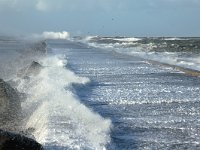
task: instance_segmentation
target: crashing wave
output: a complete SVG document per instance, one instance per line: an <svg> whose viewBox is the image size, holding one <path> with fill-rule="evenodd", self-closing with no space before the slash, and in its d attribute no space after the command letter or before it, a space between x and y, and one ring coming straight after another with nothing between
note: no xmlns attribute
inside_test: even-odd
<svg viewBox="0 0 200 150"><path fill-rule="evenodd" d="M45 39L64 39L65 40L70 39L70 33L66 31L58 32L48 31L46 31L41 34L34 34L31 38L35 39L39 39L39 40L43 39L47 40Z"/></svg>

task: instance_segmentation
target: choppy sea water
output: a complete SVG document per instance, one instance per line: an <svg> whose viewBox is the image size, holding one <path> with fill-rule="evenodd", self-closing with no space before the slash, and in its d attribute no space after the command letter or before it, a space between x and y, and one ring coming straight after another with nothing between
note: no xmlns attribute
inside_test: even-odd
<svg viewBox="0 0 200 150"><path fill-rule="evenodd" d="M99 48L99 45L94 47L87 43L80 43L80 41L52 40L47 40L48 55L37 60L45 67L39 75L31 78L27 83L26 79L21 81L21 84L16 88L21 92L25 92L28 96L26 101L22 103L22 107L25 114L29 114L23 126L26 129L33 129L33 134L38 142L42 143L46 149L57 149L61 150L68 149L162 149L200 149L200 129L200 120L199 116L200 110L200 78L189 76L179 71L172 68L149 63L149 58L145 59L136 55L130 54L134 49L119 48L103 46ZM133 39L119 39L122 41L133 41ZM194 53L195 57L199 54ZM178 51L173 53L179 53Z"/></svg>
<svg viewBox="0 0 200 150"><path fill-rule="evenodd" d="M199 78L188 76L171 68L166 68L155 66L142 59L139 58L101 49L81 46L75 44L66 50L64 52L68 61L67 67L79 76L90 78L90 84L83 86L75 85L75 91L82 103L102 116L108 118L112 121L112 127L110 133L111 142L107 144L107 149L199 149L199 116ZM58 52L63 50L56 48Z"/></svg>
<svg viewBox="0 0 200 150"><path fill-rule="evenodd" d="M133 56L137 56L143 58L147 60L152 60L167 64L179 66L189 68L196 70L200 70L200 38L196 37L197 38L189 38L185 37L180 38L148 37L135 38L117 37L107 37L91 36L87 36L89 37L81 38L75 38L83 42L87 43L92 46L114 51L118 52L119 53L125 54Z"/></svg>

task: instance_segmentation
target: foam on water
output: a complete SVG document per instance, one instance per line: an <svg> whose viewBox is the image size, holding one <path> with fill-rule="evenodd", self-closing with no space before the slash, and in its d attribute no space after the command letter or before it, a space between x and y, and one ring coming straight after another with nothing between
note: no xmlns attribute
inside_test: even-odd
<svg viewBox="0 0 200 150"><path fill-rule="evenodd" d="M162 52L152 50L155 49L159 49L158 45L154 43L150 42L145 44L138 43L138 41L140 41L143 39L135 38L100 38L101 42L99 43L98 44L98 40L94 42L92 39L98 37L88 37L82 42L87 42L90 46L99 48L107 50L116 51L116 52L139 57L149 60L151 60L172 65L180 66L183 67L200 71L200 65L199 61L200 55L198 54L192 54L190 51L186 53L187 52L179 52L175 50L173 51L175 52L169 52L166 47L166 51ZM160 43L164 45L166 44L161 42L165 41L177 41L188 40L190 39L182 38L165 38L164 40L160 39ZM102 39L105 40L114 40L119 42L107 42L101 41Z"/></svg>
<svg viewBox="0 0 200 150"><path fill-rule="evenodd" d="M199 60L200 56L186 57L180 57L181 54L176 52L172 53L174 52L169 53L169 52L140 52L132 50L130 50L130 51L126 53L129 55L138 56L142 58L159 62L168 64L173 65L179 66L191 69L198 70L200 71L200 65Z"/></svg>
<svg viewBox="0 0 200 150"><path fill-rule="evenodd" d="M33 133L37 141L45 145L45 149L104 149L109 142L110 142L110 138L109 134L111 125L111 121L103 118L82 104L73 91L73 84L86 84L89 82L89 78L80 77L76 75L71 71L65 68L67 62L64 56L58 55L54 56L50 56L44 59L40 62L44 67L39 75L28 80L24 79L21 83L18 88L21 92L27 93L28 95L27 101L23 103L22 108L23 106L24 113L31 114L26 124L26 128L34 130Z"/></svg>
<svg viewBox="0 0 200 150"><path fill-rule="evenodd" d="M168 41L181 40L189 40L185 38L180 38L174 37L172 38L165 38L164 40Z"/></svg>
<svg viewBox="0 0 200 150"><path fill-rule="evenodd" d="M135 42L141 40L140 38L114 38L114 40L126 42Z"/></svg>
<svg viewBox="0 0 200 150"><path fill-rule="evenodd" d="M88 76L92 82L90 89L83 89L80 92L80 96L84 97L85 102L103 115L112 118L113 124L112 136L112 141L116 149L199 149L199 123L198 118L199 112L199 78L187 76L170 68L164 68L161 66L156 66L149 63L142 59L134 57L132 58L128 56L115 53L116 49L108 49L112 52L107 52L100 49L90 48L92 49L71 49L66 52L70 66L74 71L83 76ZM166 55L173 55L173 53L167 51Z"/></svg>

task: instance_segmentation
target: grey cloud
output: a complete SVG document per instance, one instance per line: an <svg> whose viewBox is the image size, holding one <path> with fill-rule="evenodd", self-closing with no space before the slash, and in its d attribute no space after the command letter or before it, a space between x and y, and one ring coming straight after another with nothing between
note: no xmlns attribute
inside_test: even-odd
<svg viewBox="0 0 200 150"><path fill-rule="evenodd" d="M88 10L101 9L107 11L114 9L120 9L124 8L125 5L126 7L126 2L119 0L0 0L0 11L8 11L25 10L34 9L38 11L45 12L57 10L61 10L60 11L68 9L69 10Z"/></svg>

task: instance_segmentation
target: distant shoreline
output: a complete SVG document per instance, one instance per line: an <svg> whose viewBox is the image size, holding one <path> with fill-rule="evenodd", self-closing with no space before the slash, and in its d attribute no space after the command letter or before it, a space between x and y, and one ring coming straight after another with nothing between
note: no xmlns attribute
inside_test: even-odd
<svg viewBox="0 0 200 150"><path fill-rule="evenodd" d="M188 68L174 65L169 64L156 61L150 60L146 60L149 62L154 65L164 66L165 67L169 67L175 70L180 71L186 74L187 75L196 77L200 77L200 71L193 69Z"/></svg>

